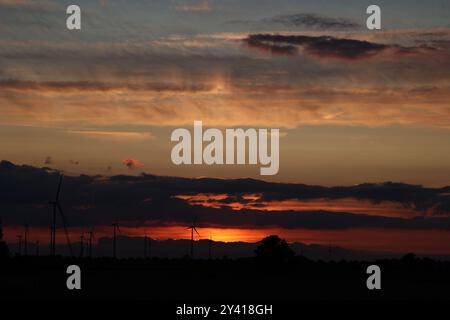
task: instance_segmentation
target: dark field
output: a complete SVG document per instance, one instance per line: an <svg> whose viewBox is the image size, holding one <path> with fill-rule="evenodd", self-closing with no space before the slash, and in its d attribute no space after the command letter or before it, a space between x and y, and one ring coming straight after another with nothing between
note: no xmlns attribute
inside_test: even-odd
<svg viewBox="0 0 450 320"><path fill-rule="evenodd" d="M450 263L416 258L410 255L401 259L372 262L330 262L312 261L302 257L295 257L289 261L281 262L264 262L253 258L232 260L228 259L205 260L177 259L127 259L115 260L111 258L80 259L56 257L16 257L0 261L0 288L2 299L144 299L167 301L184 301L201 302L230 300L239 301L269 301L315 299L450 299ZM82 290L68 290L66 286L66 268L73 264L81 266ZM366 286L367 275L366 270L370 264L376 264L381 267L381 290L368 290Z"/></svg>

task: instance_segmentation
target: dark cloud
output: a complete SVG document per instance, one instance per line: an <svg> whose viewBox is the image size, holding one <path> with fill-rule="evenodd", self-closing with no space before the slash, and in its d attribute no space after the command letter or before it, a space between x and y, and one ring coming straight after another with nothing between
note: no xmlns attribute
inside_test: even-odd
<svg viewBox="0 0 450 320"><path fill-rule="evenodd" d="M298 14L279 15L258 20L232 20L227 22L230 24L239 24L255 26L277 25L281 25L284 27L301 27L310 29L329 30L340 30L357 29L361 27L360 25L352 20L344 18L334 18L312 13L296 13Z"/></svg>
<svg viewBox="0 0 450 320"><path fill-rule="evenodd" d="M163 177L146 174L138 176L117 175L110 177L80 175L76 177L64 176L61 198L70 226L110 225L112 221L119 220L123 226L161 226L182 225L190 223L195 215L198 219L199 228L208 226L257 228L270 227L316 229L340 229L361 228L417 230L422 229L433 229L450 230L450 188L429 188L395 183L367 184L349 187L328 187L294 184L272 183L249 179L228 180L224 179L194 179L171 177ZM242 194L261 194L261 201L289 199L304 199L325 198L330 199L349 198L366 199L374 202L385 201L393 201L422 210L434 210L435 215L410 218L379 216L341 212L313 211L282 211L272 212L246 209L237 211L229 208L206 208L175 197L181 194L230 194L235 201L242 199ZM47 204L54 196L58 181L58 172L47 168L37 168L30 166L17 166L4 160L0 165L0 210L5 225L22 224L26 221L32 226L47 226L52 209Z"/></svg>
<svg viewBox="0 0 450 320"><path fill-rule="evenodd" d="M288 26L305 27L325 30L336 29L356 29L360 27L360 25L349 19L341 18L335 18L327 17L322 15L307 13L300 13L298 14L284 15L280 15L270 18L264 19L265 22L283 24L281 25Z"/></svg>
<svg viewBox="0 0 450 320"><path fill-rule="evenodd" d="M352 60L372 57L389 48L395 48L397 47L365 41L350 39L337 38L329 36L315 36L293 35L265 34L252 34L243 40L246 45L252 48L277 54L293 55L298 53L300 49L307 54L319 57L326 57Z"/></svg>

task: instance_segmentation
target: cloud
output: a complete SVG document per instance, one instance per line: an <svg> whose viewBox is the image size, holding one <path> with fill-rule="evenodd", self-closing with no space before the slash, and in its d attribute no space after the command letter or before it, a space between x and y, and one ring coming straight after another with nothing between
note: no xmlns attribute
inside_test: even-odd
<svg viewBox="0 0 450 320"><path fill-rule="evenodd" d="M300 14L280 15L263 20L267 22L277 23L281 24L285 26L301 26L314 28L326 30L331 29L355 29L361 26L349 19L339 18L332 18L321 15L309 13L298 13Z"/></svg>
<svg viewBox="0 0 450 320"><path fill-rule="evenodd" d="M131 159L126 159L122 161L123 164L130 169L138 168L143 166L143 162L142 164L139 160L133 159L129 158Z"/></svg>
<svg viewBox="0 0 450 320"><path fill-rule="evenodd" d="M279 15L258 20L233 20L226 22L230 24L239 24L265 27L268 25L281 25L284 27L302 27L306 29L319 30L342 30L357 29L361 27L359 24L350 19L342 18L335 18L313 13L299 13L295 14Z"/></svg>
<svg viewBox="0 0 450 320"><path fill-rule="evenodd" d="M37 11L52 12L59 8L59 5L53 1L49 0L42 0L38 1L28 0L0 0L0 7L21 10Z"/></svg>
<svg viewBox="0 0 450 320"><path fill-rule="evenodd" d="M394 48L400 52L400 48L391 45L379 44L360 40L336 38L329 36L315 36L293 35L263 34L252 34L243 40L247 46L263 51L268 51L275 54L293 55L298 54L300 49L307 54L322 58L333 58L349 60L353 60L372 57L380 53L389 48Z"/></svg>
<svg viewBox="0 0 450 320"><path fill-rule="evenodd" d="M321 125L325 124L374 126L387 125L450 127L448 103L449 98L450 52L441 46L432 50L413 46L416 40L427 41L419 44L430 48L436 40L450 39L449 30L430 31L426 32L352 33L332 37L317 33L281 35L276 39L244 34L218 34L194 36L209 43L209 47L183 47L184 39L171 39L176 45L168 47L146 43L81 43L30 41L0 41L0 122L4 124L78 128L80 123L86 124L93 131L103 131L101 127L107 125L122 125L185 126L200 118L211 126L256 126L293 128L303 124ZM295 60L278 55L260 55L260 50L299 54ZM253 51L241 45L245 42L253 43ZM413 53L405 54L404 48L414 48ZM227 39L227 46L223 46L222 39ZM61 74L68 75L62 81Z"/></svg>
<svg viewBox="0 0 450 320"><path fill-rule="evenodd" d="M6 80L0 80L0 88L4 89L21 91L60 92L68 93L75 92L103 92L114 91L118 92L129 91L148 91L174 93L192 92L191 93L214 90L206 85L198 84L187 84L155 83L114 83L102 82L80 81L41 81L43 82L8 79Z"/></svg>
<svg viewBox="0 0 450 320"><path fill-rule="evenodd" d="M23 0L0 0L0 5L5 6L20 6L25 5L30 2L29 1Z"/></svg>
<svg viewBox="0 0 450 320"><path fill-rule="evenodd" d="M75 134L91 138L99 139L118 140L144 140L151 139L153 136L148 132L135 132L113 131L107 131L85 130L69 130L68 133Z"/></svg>
<svg viewBox="0 0 450 320"><path fill-rule="evenodd" d="M6 90L0 93L0 108L2 115L0 122L9 124L77 127L80 122L88 124L92 127L119 124L166 126L191 126L194 120L201 119L209 126L249 126L294 128L302 124L326 124L375 126L395 124L408 125L423 125L437 127L450 127L448 105L449 91L447 87L415 87L410 88L377 86L366 88L351 88L350 84L360 77L354 73L354 78L348 80L349 89L327 88L303 87L281 84L246 83L239 87L232 86L222 92L192 95L174 95L164 96L130 91L128 95L122 93L103 95L86 92L75 96L62 92L56 95L40 92L29 94L24 92L10 93ZM339 85L339 80L335 78L335 86ZM306 79L313 80L314 75Z"/></svg>
<svg viewBox="0 0 450 320"><path fill-rule="evenodd" d="M26 6L24 7L37 5L36 1L28 0L0 0L0 6L20 7Z"/></svg>
<svg viewBox="0 0 450 320"><path fill-rule="evenodd" d="M341 230L356 228L420 230L450 230L450 188L431 188L395 183L373 184L364 184L351 187L328 187L294 184L272 183L249 179L213 179L209 178L195 179L172 177L164 177L147 174L136 176L118 175L109 177L81 175L64 177L61 198L71 226L107 225L116 219L131 227L146 225L153 226L184 225L192 221L192 216L197 216L202 227L258 228L277 227L286 229ZM25 165L19 166L3 160L0 164L0 208L3 213L3 222L9 225L21 224L27 219L31 226L47 226L50 209L47 204L54 194L58 180L58 172L47 168L37 168ZM351 197L358 199L365 199L377 203L381 201L390 201L424 211L424 215L408 218L381 216L368 213L331 212L320 210L281 210L274 212L259 210L257 206L252 209L235 210L225 207L206 207L189 203L187 198L176 198L177 195L194 195L199 194L226 194L231 198L222 200L246 203L270 202L285 199L345 199ZM128 159L124 163L134 167L137 161L133 159ZM260 199L248 198L248 194L261 194Z"/></svg>
<svg viewBox="0 0 450 320"><path fill-rule="evenodd" d="M187 1L183 0L185 1L180 1L176 4L175 9L176 11L195 12L201 12L210 11L211 9L210 5L208 0L201 0Z"/></svg>

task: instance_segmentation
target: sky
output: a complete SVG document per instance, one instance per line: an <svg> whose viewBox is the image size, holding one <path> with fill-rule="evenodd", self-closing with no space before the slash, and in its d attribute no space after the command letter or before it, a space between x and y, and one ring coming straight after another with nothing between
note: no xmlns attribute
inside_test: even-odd
<svg viewBox="0 0 450 320"><path fill-rule="evenodd" d="M399 181L432 186L445 186L450 175L449 102L449 4L445 1L381 1L382 31L370 31L365 28L367 1L276 1L197 1L77 1L82 10L82 31L68 31L65 26L67 1L2 0L0 14L0 142L3 159L25 164L41 165L48 164L71 173L107 174L148 172L190 177L206 176L239 178L243 176L259 177L259 169L254 166L213 166L177 167L170 161L170 132L179 127L192 128L193 120L202 120L206 127L237 127L280 128L282 134L280 152L280 170L277 176L266 177L271 181L294 182L328 185L347 185L365 182ZM133 171L122 163L126 159L137 159L141 166ZM320 42L321 36L334 38L326 45ZM278 38L264 39L263 34L277 34ZM288 53L279 49L284 46L292 47Z"/></svg>
<svg viewBox="0 0 450 320"><path fill-rule="evenodd" d="M434 188L399 183L363 184L345 187L329 187L300 184L268 182L252 179L187 178L142 174L138 176L127 175L97 176L82 175L76 176L64 176L59 200L68 223L70 239L75 242L82 236L93 230L97 242L111 237L113 223L119 223L122 236L143 238L145 234L155 240L190 239L190 231L187 227L195 224L199 233L194 240L208 240L231 242L257 242L267 235L276 234L293 243L318 244L324 246L338 246L345 249L400 254L411 252L418 254L450 255L450 187ZM55 198L60 172L53 169L14 164L4 160L0 164L0 207L6 241L16 244L18 235L24 237L24 224L30 225L29 239L33 243L38 239L43 247L47 248L52 209L48 202ZM57 243L62 245L66 243L61 217L57 215Z"/></svg>
<svg viewBox="0 0 450 320"><path fill-rule="evenodd" d="M101 176L106 179L117 177L147 177L140 174L191 178L210 177L225 181L244 178L262 179L273 183L329 187L340 186L350 187L368 183L383 186L386 181L399 182L434 191L433 205L444 203L438 213L447 219L448 210L445 186L450 185L450 7L449 1L377 1L382 13L382 31L366 29L366 9L373 1L224 0L116 1L75 1L82 9L82 30L69 31L66 27L66 9L73 1L0 0L0 160L4 160L0 183L12 179L21 185L22 174L29 174L28 168L46 167L63 171L68 176L83 178ZM296 197L264 201L260 193L250 202L241 195L252 196L256 190L245 190L235 202L231 201L234 192L217 189L207 192L190 188L170 193L167 203L182 203L184 208L219 211L226 216L240 210L253 217L256 212L279 217L279 213L324 211L328 214L368 215L370 221L345 222L354 233L343 233L334 218L320 216L318 226L297 226L298 232L289 231L283 219L256 226L261 232L250 232L255 226L205 218L202 225L223 240L255 241L263 234L279 230L291 241L331 241L350 246L348 239L364 238L365 248L387 249L390 237L374 246L373 234L394 234L401 238L398 250L419 248L405 239L424 239L423 252L450 252L438 239L449 237L447 221L428 221L437 208L424 206L414 190L406 205L402 199L384 199L379 203L370 197L356 197L350 192L337 198L326 193L305 201ZM175 166L171 160L171 132L178 128L192 129L195 120L201 120L207 128L280 128L280 168L277 175L260 177L259 165ZM32 218L25 211L40 212L33 223L45 235L47 222L36 198L31 196L28 200L32 210L19 199L6 205L16 216L8 214L2 218L11 231ZM78 216L81 204L72 202L67 209L75 211L75 228L87 228L92 224L105 228L122 213L91 213L97 218L83 220ZM142 213L135 219L122 215L125 224L140 234L149 217ZM177 228L193 218L176 218L169 212L166 227ZM179 229L167 229L160 237L179 236ZM418 216L427 220L412 227L410 220ZM43 169L41 173L51 180L54 174ZM16 230L6 235L14 240ZM376 219L395 219L382 223ZM147 198L140 194L139 204ZM41 197L51 197L51 190Z"/></svg>

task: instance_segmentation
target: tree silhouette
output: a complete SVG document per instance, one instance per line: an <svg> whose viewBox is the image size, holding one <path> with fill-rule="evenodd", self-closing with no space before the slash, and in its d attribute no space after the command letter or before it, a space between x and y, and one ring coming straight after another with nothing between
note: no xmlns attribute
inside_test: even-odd
<svg viewBox="0 0 450 320"><path fill-rule="evenodd" d="M267 261L283 261L288 260L294 256L294 252L289 246L285 240L276 235L271 235L261 240L259 245L255 251L257 259Z"/></svg>
<svg viewBox="0 0 450 320"><path fill-rule="evenodd" d="M0 259L5 258L9 256L9 252L8 248L6 244L3 240L2 222L0 219Z"/></svg>
<svg viewBox="0 0 450 320"><path fill-rule="evenodd" d="M411 263L415 261L417 257L414 253L408 253L406 254L400 259L404 262Z"/></svg>

